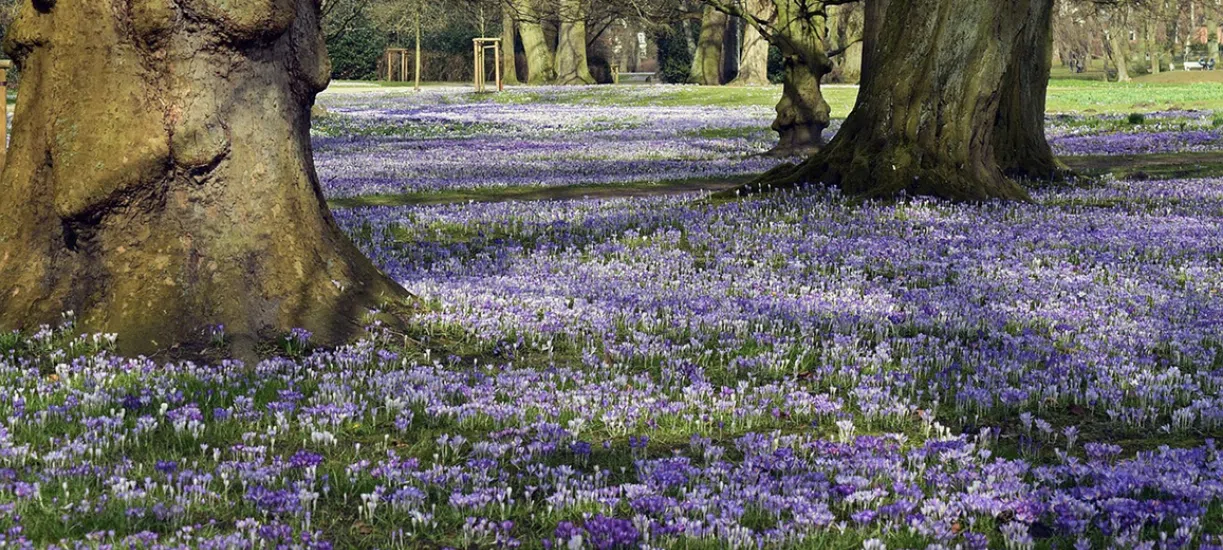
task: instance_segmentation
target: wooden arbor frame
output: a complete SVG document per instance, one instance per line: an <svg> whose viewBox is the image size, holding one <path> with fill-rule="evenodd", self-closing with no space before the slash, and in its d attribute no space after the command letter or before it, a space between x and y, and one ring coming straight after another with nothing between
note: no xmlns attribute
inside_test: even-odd
<svg viewBox="0 0 1223 550"><path fill-rule="evenodd" d="M384 77L387 82L395 81L396 71L398 65L398 81L405 82L409 81L408 68L409 50L400 48L388 48L385 52L384 56L385 62L385 70Z"/></svg>
<svg viewBox="0 0 1223 550"><path fill-rule="evenodd" d="M486 70L485 57L488 50L493 50L495 59L496 91L504 91L504 85L501 59L502 53L502 40L498 38L475 38L473 42L474 66L474 85L476 93L487 92Z"/></svg>

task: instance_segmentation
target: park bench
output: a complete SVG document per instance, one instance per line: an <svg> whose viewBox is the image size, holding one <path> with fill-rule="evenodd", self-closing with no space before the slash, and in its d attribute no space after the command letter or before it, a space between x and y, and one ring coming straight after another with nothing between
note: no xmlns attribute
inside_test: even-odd
<svg viewBox="0 0 1223 550"><path fill-rule="evenodd" d="M642 83L651 84L657 81L658 72L622 72L615 68L612 69L613 84L630 83Z"/></svg>
<svg viewBox="0 0 1223 550"><path fill-rule="evenodd" d="M1201 70L1213 70L1213 64L1209 60L1203 59L1202 60L1186 61L1184 65L1186 71Z"/></svg>

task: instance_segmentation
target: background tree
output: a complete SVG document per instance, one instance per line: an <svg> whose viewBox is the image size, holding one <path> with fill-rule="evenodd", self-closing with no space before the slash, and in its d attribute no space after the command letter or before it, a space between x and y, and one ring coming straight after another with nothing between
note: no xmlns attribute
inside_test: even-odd
<svg viewBox="0 0 1223 550"><path fill-rule="evenodd" d="M865 9L861 2L828 7L829 42L828 49L836 55L830 55L835 64L833 74L837 82L850 83L860 82L862 67L863 37Z"/></svg>
<svg viewBox="0 0 1223 550"><path fill-rule="evenodd" d="M586 0L559 0L557 15L559 19L558 41L556 55L557 83L563 85L587 85L596 83L590 71L587 50L587 20L588 12Z"/></svg>
<svg viewBox="0 0 1223 550"><path fill-rule="evenodd" d="M516 54L517 42L517 26L514 9L509 0L502 0L502 26L501 33L503 53L502 60L502 69L504 84L509 85L516 85L520 83L517 74L517 58Z"/></svg>
<svg viewBox="0 0 1223 550"><path fill-rule="evenodd" d="M724 40L729 22L727 15L728 10L719 10L710 5L705 7L700 26L700 30L692 63L690 81L695 84L716 86L723 84L723 71Z"/></svg>
<svg viewBox="0 0 1223 550"><path fill-rule="evenodd" d="M827 10L830 6L852 3L857 0L771 0L772 8L755 14L728 0L704 0L710 7L722 12L743 18L757 30L770 44L779 49L784 59L784 76L782 97L777 107L778 115L772 127L779 135L779 143L769 154L776 156L789 156L815 153L823 146L823 132L830 124L830 108L822 95L821 80L834 67L826 49L828 39Z"/></svg>
<svg viewBox="0 0 1223 550"><path fill-rule="evenodd" d="M511 5L517 14L517 21L519 33L525 53L527 66L527 83L531 85L539 85L549 83L555 80L556 76L555 53L544 30L544 16L536 0L511 0Z"/></svg>
<svg viewBox="0 0 1223 550"><path fill-rule="evenodd" d="M1047 36L1052 0L1021 0L985 3L979 0L873 0L867 3L865 39L865 73L857 105L828 148L802 165L781 167L746 188L747 192L814 181L838 187L848 194L870 197L892 197L902 193L974 201L994 199L1027 200L1026 190L1005 175L997 153L998 125L1036 119L1037 101L1017 101L1020 117L1001 114L1002 90L1018 81L1048 80L1047 63L1015 64L1015 60L1047 50ZM1037 142L1043 139L1043 130L1035 135L1007 140Z"/></svg>
<svg viewBox="0 0 1223 550"><path fill-rule="evenodd" d="M9 159L0 182L0 324L5 329L22 329L57 321L62 311L76 311L81 330L119 332L123 352L148 352L174 342L201 342L204 327L221 324L240 351L299 327L313 332L318 343L337 344L358 333L367 310L407 297L406 291L380 273L351 243L330 216L314 171L309 136L310 110L315 94L327 86L330 75L316 0L251 0L237 4L212 0L137 0L125 11L95 0L58 0L52 3L26 2L5 40L6 50L23 70Z"/></svg>
<svg viewBox="0 0 1223 550"><path fill-rule="evenodd" d="M750 23L746 25L740 59L740 72L731 84L738 86L761 86L769 84L768 65L770 44L760 32L757 26ZM741 8L752 17L761 20L772 20L774 7L771 0L742 0Z"/></svg>
<svg viewBox="0 0 1223 550"><path fill-rule="evenodd" d="M1109 61L1116 72L1116 81L1121 82L1128 82L1132 80L1129 73L1129 35L1130 31L1129 22L1131 9L1128 2L1095 2L1096 16L1102 26L1105 43L1104 50Z"/></svg>

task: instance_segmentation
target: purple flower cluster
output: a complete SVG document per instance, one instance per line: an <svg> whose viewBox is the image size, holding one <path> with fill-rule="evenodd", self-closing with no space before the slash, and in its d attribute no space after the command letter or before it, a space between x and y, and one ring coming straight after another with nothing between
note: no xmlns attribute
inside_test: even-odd
<svg viewBox="0 0 1223 550"><path fill-rule="evenodd" d="M1050 138L1050 143L1056 154L1066 156L1095 155L1128 155L1197 152L1223 150L1223 132L1216 130L1181 131L1127 132L1085 135L1055 136Z"/></svg>
<svg viewBox="0 0 1223 550"><path fill-rule="evenodd" d="M731 178L762 172L778 164L776 160L749 156L769 149L776 136L768 129L773 116L770 109L755 107L649 107L545 104L505 105L485 102L438 104L435 96L337 96L326 99L331 114L318 122L314 143L317 168L328 196L337 197L478 188L634 183L699 178Z"/></svg>
<svg viewBox="0 0 1223 550"><path fill-rule="evenodd" d="M453 89L441 89L419 94L359 94L326 96L321 100L331 114L316 121L315 150L319 173L328 197L342 197L483 188L620 184L693 179L726 179L765 172L778 161L750 155L770 150L777 137L768 127L776 114L767 107L687 106L659 106L656 100L675 91L668 87L643 87L608 90L577 88L519 89L500 96L501 104ZM1123 155L1215 151L1223 149L1223 134L1216 128L1212 111L1170 111L1144 115L1144 124L1130 124L1123 115L1053 116L1046 122L1050 143L1058 156ZM831 140L840 124L837 120L825 135Z"/></svg>

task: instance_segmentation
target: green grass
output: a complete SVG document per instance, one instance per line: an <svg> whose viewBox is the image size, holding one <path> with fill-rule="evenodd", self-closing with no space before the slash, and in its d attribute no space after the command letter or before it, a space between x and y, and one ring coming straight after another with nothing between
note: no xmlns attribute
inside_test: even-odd
<svg viewBox="0 0 1223 550"><path fill-rule="evenodd" d="M1144 155L1068 157L1061 159L1080 175L1097 176L1111 175L1121 179L1170 179L1223 177L1223 157L1215 152L1198 153L1156 154Z"/></svg>
<svg viewBox="0 0 1223 550"><path fill-rule="evenodd" d="M1223 110L1223 86L1205 82L1183 83L1112 83L1077 80L1055 80L1050 83L1047 108L1049 113L1125 114L1166 110Z"/></svg>

